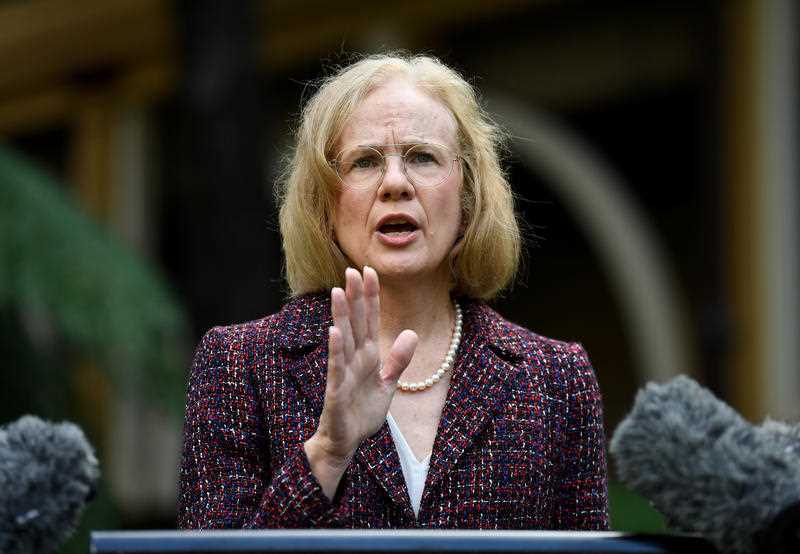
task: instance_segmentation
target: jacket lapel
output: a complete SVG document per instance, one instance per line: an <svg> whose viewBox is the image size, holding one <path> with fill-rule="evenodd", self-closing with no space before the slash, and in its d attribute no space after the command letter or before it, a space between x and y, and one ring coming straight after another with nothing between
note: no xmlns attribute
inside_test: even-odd
<svg viewBox="0 0 800 554"><path fill-rule="evenodd" d="M389 499L399 507L407 518L415 519L408 491L397 451L387 423L385 421L380 430L374 435L364 441L357 451L356 456L386 492Z"/></svg>
<svg viewBox="0 0 800 554"><path fill-rule="evenodd" d="M287 369L297 385L316 422L318 422L322 410L326 384L327 360L327 345L321 345L312 349L298 354L290 359Z"/></svg>
<svg viewBox="0 0 800 554"><path fill-rule="evenodd" d="M317 423L321 414L325 392L327 372L327 330L331 322L330 307L327 298L322 296L299 297L286 305L285 329L281 332L279 340L288 360L287 370L297 384ZM407 517L414 518L413 512L399 459L388 425L385 421L380 430L373 436L365 440L357 450L355 459L361 463L387 493L389 499L401 509Z"/></svg>
<svg viewBox="0 0 800 554"><path fill-rule="evenodd" d="M285 357L288 373L296 383L317 422L322 410L326 383L327 361L327 328L331 323L330 307L324 295L297 297L283 307L282 328L279 332L279 343Z"/></svg>
<svg viewBox="0 0 800 554"><path fill-rule="evenodd" d="M423 493L422 506L426 505L426 498L432 494L440 480L454 468L458 460L504 407L520 370L514 363L521 359L518 336L515 330L484 304L472 303L465 308L464 332L453 370L453 374L434 443L428 475Z"/></svg>

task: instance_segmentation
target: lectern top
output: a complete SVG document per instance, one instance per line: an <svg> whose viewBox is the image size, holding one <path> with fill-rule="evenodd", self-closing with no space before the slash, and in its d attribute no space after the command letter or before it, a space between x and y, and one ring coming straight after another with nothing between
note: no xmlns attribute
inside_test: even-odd
<svg viewBox="0 0 800 554"><path fill-rule="evenodd" d="M142 553L158 554L167 553L267 553L271 554L309 552L332 553L356 552L360 554L404 552L481 553L597 553L663 554L688 552L709 553L716 552L712 546L701 538L690 536L629 534L613 532L517 531L449 530L268 530L258 531L220 530L216 531L177 531L93 532L91 538L91 552L123 554Z"/></svg>

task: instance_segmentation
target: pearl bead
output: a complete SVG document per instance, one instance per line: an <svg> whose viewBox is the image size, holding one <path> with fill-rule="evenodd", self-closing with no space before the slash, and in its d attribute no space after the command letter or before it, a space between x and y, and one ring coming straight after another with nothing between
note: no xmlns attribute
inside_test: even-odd
<svg viewBox="0 0 800 554"><path fill-rule="evenodd" d="M462 333L463 314L461 308L458 303L454 301L455 321L450 343L447 353L443 362L434 374L425 380L414 383L410 383L402 381L398 381L399 389L405 392L410 392L423 391L437 383L441 380L445 373L451 369L461 341Z"/></svg>

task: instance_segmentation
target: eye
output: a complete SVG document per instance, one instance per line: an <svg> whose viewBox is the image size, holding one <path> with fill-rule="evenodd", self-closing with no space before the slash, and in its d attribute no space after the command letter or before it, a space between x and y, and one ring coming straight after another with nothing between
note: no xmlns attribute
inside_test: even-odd
<svg viewBox="0 0 800 554"><path fill-rule="evenodd" d="M370 148L356 148L342 152L339 163L338 163L340 174L347 174L355 172L360 173L371 172L377 169L379 170L383 163L381 157L380 153Z"/></svg>
<svg viewBox="0 0 800 554"><path fill-rule="evenodd" d="M406 163L416 166L424 166L441 165L445 162L446 154L443 150L435 145L424 144L412 147L406 154Z"/></svg>
<svg viewBox="0 0 800 554"><path fill-rule="evenodd" d="M437 161L431 153L427 152L413 152L410 157L410 162L418 164L433 163Z"/></svg>
<svg viewBox="0 0 800 554"><path fill-rule="evenodd" d="M359 169L366 169L378 166L379 162L375 158L377 157L373 155L367 155L354 160L352 163L352 168Z"/></svg>

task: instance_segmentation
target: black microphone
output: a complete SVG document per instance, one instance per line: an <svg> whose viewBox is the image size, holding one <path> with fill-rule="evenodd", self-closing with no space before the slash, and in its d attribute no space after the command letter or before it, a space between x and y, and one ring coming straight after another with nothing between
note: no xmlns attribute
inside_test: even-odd
<svg viewBox="0 0 800 554"><path fill-rule="evenodd" d="M666 517L668 525L674 530L702 534L722 552L737 554L800 554L800 427L769 420L759 427L748 423L728 405L715 398L713 394L686 376L679 376L665 385L649 384L638 393L632 410L615 431L609 447L620 477L625 484L648 499Z"/></svg>
<svg viewBox="0 0 800 554"><path fill-rule="evenodd" d="M65 542L77 525L86 503L93 496L99 474L98 463L92 448L79 427L71 423L50 423L33 416L24 416L15 422L0 427L0 553L52 553Z"/></svg>

